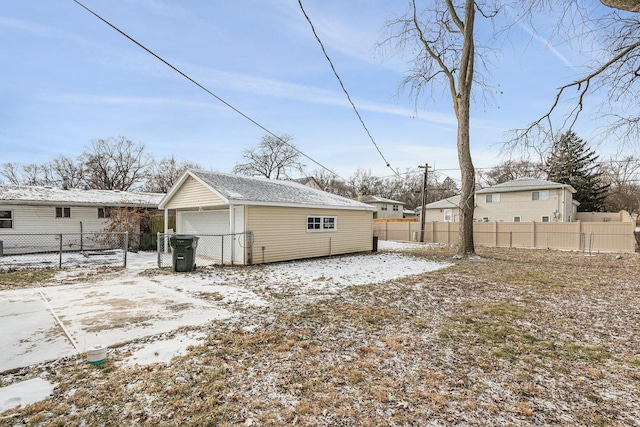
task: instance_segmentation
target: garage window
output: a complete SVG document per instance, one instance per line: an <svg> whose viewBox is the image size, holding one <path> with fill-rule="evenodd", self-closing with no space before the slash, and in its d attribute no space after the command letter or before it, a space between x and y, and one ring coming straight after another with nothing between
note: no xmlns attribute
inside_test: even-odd
<svg viewBox="0 0 640 427"><path fill-rule="evenodd" d="M0 210L0 228L7 228L5 229L13 228L13 218L12 211L10 210Z"/></svg>
<svg viewBox="0 0 640 427"><path fill-rule="evenodd" d="M333 216L307 216L307 232L319 232L336 231L337 227L337 217Z"/></svg>

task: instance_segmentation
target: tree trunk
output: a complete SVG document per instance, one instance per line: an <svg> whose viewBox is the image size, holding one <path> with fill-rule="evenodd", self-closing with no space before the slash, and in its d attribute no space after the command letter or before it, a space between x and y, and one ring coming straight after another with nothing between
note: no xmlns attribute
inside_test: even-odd
<svg viewBox="0 0 640 427"><path fill-rule="evenodd" d="M640 12L640 0L601 0L601 3L606 6L620 10L624 10L632 12Z"/></svg>
<svg viewBox="0 0 640 427"><path fill-rule="evenodd" d="M470 104L474 71L474 57L475 53L474 36L475 6L474 0L467 0L465 8L464 39L458 82L458 89L454 101L454 107L458 124L457 141L458 157L461 173L462 185L460 199L460 220L458 256L465 257L475 254L473 234L473 229L475 178L475 173L470 150Z"/></svg>
<svg viewBox="0 0 640 427"><path fill-rule="evenodd" d="M475 171L472 160L470 150L469 115L469 109L466 109L466 115L462 110L458 117L458 156L461 173L462 185L460 197L460 218L458 255L464 257L475 254L475 250L473 234L473 224L475 201L474 203L475 181Z"/></svg>

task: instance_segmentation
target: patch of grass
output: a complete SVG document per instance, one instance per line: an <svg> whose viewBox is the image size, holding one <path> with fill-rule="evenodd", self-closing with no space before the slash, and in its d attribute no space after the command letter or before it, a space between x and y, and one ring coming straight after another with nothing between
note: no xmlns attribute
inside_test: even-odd
<svg viewBox="0 0 640 427"><path fill-rule="evenodd" d="M221 294L217 292L199 292L197 295L199 298L210 301L216 301L218 302L223 300L224 296Z"/></svg>
<svg viewBox="0 0 640 427"><path fill-rule="evenodd" d="M25 288L44 285L51 281L53 277L57 274L58 270L54 269L35 269L31 270L20 270L0 272L0 290L5 289Z"/></svg>
<svg viewBox="0 0 640 427"><path fill-rule="evenodd" d="M438 333L441 345L456 348L465 348L474 347L498 358L513 361L533 355L538 358L549 359L578 359L584 361L601 361L611 357L610 352L603 347L578 344L569 341L537 336L521 325L520 321L535 317L535 313L524 307L507 302L499 303L469 303L464 306L464 314L450 317Z"/></svg>

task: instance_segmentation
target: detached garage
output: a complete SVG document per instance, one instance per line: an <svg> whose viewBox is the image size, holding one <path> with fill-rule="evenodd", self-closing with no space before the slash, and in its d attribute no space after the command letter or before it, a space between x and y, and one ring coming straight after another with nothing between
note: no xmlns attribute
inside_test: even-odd
<svg viewBox="0 0 640 427"><path fill-rule="evenodd" d="M228 247L209 246L201 238L197 250L197 256L217 258L236 264L254 264L368 251L372 251L373 239L372 219L375 208L369 205L335 195L291 181L284 181L187 169L158 205L165 213L165 230L170 209L176 212L176 233L202 236L231 235Z"/></svg>

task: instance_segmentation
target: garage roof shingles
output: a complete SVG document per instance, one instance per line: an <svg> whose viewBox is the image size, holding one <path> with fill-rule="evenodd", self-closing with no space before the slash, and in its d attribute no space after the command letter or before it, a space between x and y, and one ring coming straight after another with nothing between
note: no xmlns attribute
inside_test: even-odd
<svg viewBox="0 0 640 427"><path fill-rule="evenodd" d="M349 199L291 181L276 180L240 175L227 174L197 170L189 170L188 172L209 186L230 202L252 202L273 204L336 207L366 210L373 210L372 206Z"/></svg>

